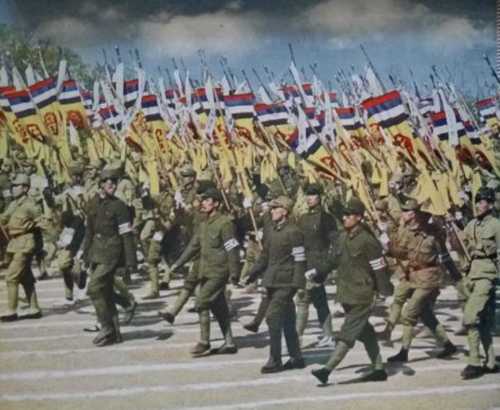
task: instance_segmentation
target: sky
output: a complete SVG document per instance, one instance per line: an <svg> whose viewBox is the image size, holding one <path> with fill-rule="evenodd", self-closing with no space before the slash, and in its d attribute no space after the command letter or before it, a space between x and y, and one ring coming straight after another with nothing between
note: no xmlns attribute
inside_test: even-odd
<svg viewBox="0 0 500 410"><path fill-rule="evenodd" d="M422 85L430 86L431 65L437 65L444 74L466 93L483 95L488 93L487 86L494 84L483 58L486 53L494 63L495 49L495 0L170 0L63 0L0 0L0 21L28 31L36 38L49 38L58 44L76 49L90 65L102 59L102 48L106 49L109 57L114 56L114 47L118 45L124 58L129 58L129 49L138 48L149 75L156 75L158 67L172 69L172 57L179 63L181 58L194 77L200 76L199 49L204 51L211 71L220 75L220 56L226 57L234 73L238 75L245 69L251 81L257 83L251 69L256 68L264 79L264 66L279 77L287 73L290 56L288 44L292 44L297 65L304 68L307 76L311 75L310 65L315 65L320 80L333 82L338 69L361 71L367 62L359 46L363 44L382 79L389 86L388 74L409 81L411 70Z"/></svg>

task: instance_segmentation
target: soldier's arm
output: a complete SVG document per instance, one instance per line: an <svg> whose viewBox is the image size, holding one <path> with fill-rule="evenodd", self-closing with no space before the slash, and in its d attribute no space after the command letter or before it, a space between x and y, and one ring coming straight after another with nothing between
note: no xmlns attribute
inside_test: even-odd
<svg viewBox="0 0 500 410"><path fill-rule="evenodd" d="M263 249L257 259L248 273L246 283L248 284L256 281L259 275L263 273L267 267L269 258L269 246L264 245Z"/></svg>
<svg viewBox="0 0 500 410"><path fill-rule="evenodd" d="M185 249L174 264L172 264L171 269L174 270L178 267L182 266L188 262L196 256L201 251L201 246L199 228L198 228L191 238L190 241Z"/></svg>
<svg viewBox="0 0 500 410"><path fill-rule="evenodd" d="M392 295L394 288L390 280L390 276L387 270L387 265L383 253L382 247L378 241L375 238L371 237L367 241L363 252L367 259L370 267L371 272L375 281L376 290L383 296L388 296Z"/></svg>
<svg viewBox="0 0 500 410"><path fill-rule="evenodd" d="M116 215L119 233L122 239L124 249L125 261L126 266L131 269L135 269L137 265L136 248L135 238L132 225L132 221L130 215L129 209L124 202L120 200L121 201L117 201L116 211Z"/></svg>
<svg viewBox="0 0 500 410"><path fill-rule="evenodd" d="M299 289L305 287L305 279L306 261L304 243L303 234L297 229L292 232L290 240L291 240L291 251L293 258L294 262L293 281L293 286Z"/></svg>
<svg viewBox="0 0 500 410"><path fill-rule="evenodd" d="M228 256L228 262L230 274L230 280L234 283L238 283L240 278L240 270L239 244L236 238L234 225L229 219L223 223L221 227L221 234L223 242L223 245Z"/></svg>

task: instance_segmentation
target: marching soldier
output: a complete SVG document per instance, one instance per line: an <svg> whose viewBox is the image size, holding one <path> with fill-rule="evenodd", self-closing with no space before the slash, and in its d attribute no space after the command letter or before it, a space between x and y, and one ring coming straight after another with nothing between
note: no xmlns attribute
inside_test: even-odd
<svg viewBox="0 0 500 410"><path fill-rule="evenodd" d="M104 346L110 344L122 342L117 312L113 296L114 277L118 268L125 266L132 271L136 268L136 250L130 213L125 203L114 196L119 176L115 170L106 169L101 172L101 190L89 206L86 234L83 248L84 252L84 259L91 269L90 281L88 287L88 294L91 299L96 311L97 318L101 326L101 330L93 341L96 346Z"/></svg>
<svg viewBox="0 0 500 410"><path fill-rule="evenodd" d="M362 381L383 381L387 379L387 374L384 369L375 331L369 320L374 306L377 293L386 296L392 294L393 288L386 271L386 265L382 251L382 247L370 229L362 222L365 208L362 202L356 198L352 198L347 204L344 211L343 222L344 231L342 231L334 245L332 259L325 267L326 270L336 267L337 271L337 296L345 312L345 319L337 337L335 349L324 367L312 371L312 373L321 383L326 384L330 374L340 363L358 340L362 342L371 360L372 372L363 377Z"/></svg>
<svg viewBox="0 0 500 410"><path fill-rule="evenodd" d="M6 251L9 262L6 273L8 312L0 317L1 321L13 321L18 319L17 311L19 283L23 286L30 308L30 313L22 317L37 319L42 317L42 313L39 307L35 287L35 279L31 269L31 265L36 249L34 232L38 221L42 214L42 210L28 195L30 184L29 176L25 174L19 174L12 180L12 194L13 200L5 211L0 216L0 224L4 226L10 239Z"/></svg>
<svg viewBox="0 0 500 410"><path fill-rule="evenodd" d="M312 302L317 312L319 323L322 329L322 337L316 346L321 347L333 347L332 320L328 303L324 282L326 275L319 275L319 264L327 257L329 249L333 242L336 231L336 224L333 216L321 209L321 199L322 189L319 184L310 184L305 188L306 202L309 210L300 217L297 224L303 233L307 264L306 276L307 280L305 289L300 289L297 293L297 330L300 338L306 329L309 311L309 306Z"/></svg>
<svg viewBox="0 0 500 410"><path fill-rule="evenodd" d="M270 202L273 225L266 236L264 249L248 275L250 279L256 279L258 275L262 273L262 285L266 288L268 303L266 318L270 334L270 349L268 362L261 368L261 373L273 373L291 369L305 368L305 364L301 351L296 326L296 317L295 306L293 298L297 291L304 288L305 282L304 276L306 264L303 236L298 227L288 220L293 207L293 202L289 197L281 196ZM283 366L281 356L281 336L283 331L290 358Z"/></svg>
<svg viewBox="0 0 500 410"><path fill-rule="evenodd" d="M210 352L210 317L209 310L213 313L221 329L225 342L216 352L220 354L232 354L238 351L233 339L230 322L230 314L225 294L226 285L229 279L233 283L238 283L240 273L239 250L239 244L235 237L235 231L233 223L229 217L221 213L219 209L222 201L221 194L214 188L208 188L200 194L201 201L200 210L205 216L203 220L191 239L187 247L177 261L170 267L173 272L199 254L199 266L194 273L199 275L195 278L189 278L188 288L185 293L193 289L198 283L200 287L198 298L198 309L200 324L200 340L190 352L196 357ZM158 313L166 320L172 323L175 316L169 311Z"/></svg>
<svg viewBox="0 0 500 410"><path fill-rule="evenodd" d="M391 314L388 325L392 328L395 324L402 306L407 303L401 315L401 322L403 326L402 348L398 354L388 358L388 362L407 362L409 349L413 338L413 328L420 319L431 331L444 348L436 357L441 358L446 358L456 353L457 348L449 339L444 328L439 322L433 311L434 304L439 294L443 276L443 264L457 280L460 276L448 253L445 244L445 239L436 226L429 223L429 214L421 212L417 200L409 199L401 206L403 227L398 230L397 237L390 241L388 245L388 254L402 261L405 268L405 277L396 294L394 303L399 304L397 309L391 308Z"/></svg>
<svg viewBox="0 0 500 410"><path fill-rule="evenodd" d="M495 362L495 356L492 335L495 317L494 313L495 305L495 283L498 279L498 274L500 270L500 221L492 215L495 198L493 192L488 189L483 189L478 192L475 199L477 215L465 228L465 243L472 260L465 279L465 292L467 297L464 310L463 324L467 329L467 337L469 349L468 364L461 373L463 379L471 379L479 377L486 373L495 373L499 370ZM485 361L482 367L480 356L480 345L482 345L485 353Z"/></svg>

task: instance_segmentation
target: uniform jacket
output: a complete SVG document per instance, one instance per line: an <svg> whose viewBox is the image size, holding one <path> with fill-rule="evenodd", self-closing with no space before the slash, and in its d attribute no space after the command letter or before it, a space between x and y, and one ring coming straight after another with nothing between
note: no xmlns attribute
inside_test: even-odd
<svg viewBox="0 0 500 410"><path fill-rule="evenodd" d="M0 223L5 226L10 239L7 248L7 252L12 253L32 253L35 249L35 237L34 232L38 221L42 215L42 209L33 199L26 195L12 201L4 212L0 216Z"/></svg>
<svg viewBox="0 0 500 410"><path fill-rule="evenodd" d="M194 258L199 257L199 278L229 278L230 275L233 280L239 280L240 271L239 250L239 244L235 237L234 225L231 218L216 211L214 215L202 220L191 239L187 247L179 258L175 264L179 267Z"/></svg>
<svg viewBox="0 0 500 410"><path fill-rule="evenodd" d="M114 196L110 197L103 197L96 195L88 206L87 227L83 246L84 258L88 263L92 263L107 264L121 266L125 265L132 267L136 267L136 250L131 218L129 210L125 203Z"/></svg>
<svg viewBox="0 0 500 410"><path fill-rule="evenodd" d="M340 234L334 245L330 260L331 268L337 268L337 298L340 303L355 305L356 304L372 304L377 291L386 296L392 293L393 288L386 270L386 263L382 251L382 247L370 229L361 222L350 231L343 230Z"/></svg>
<svg viewBox="0 0 500 410"><path fill-rule="evenodd" d="M471 265L467 274L469 279L484 278L495 279L498 273L496 266L498 255L500 248L500 221L490 214L481 219L476 218L469 222L465 229L465 244L472 259Z"/></svg>
<svg viewBox="0 0 500 410"><path fill-rule="evenodd" d="M278 288L282 287L295 288L303 288L305 285L305 279L304 275L306 266L305 252L303 234L297 226L289 221L279 224L273 224L272 228L268 230L264 238L264 249L249 273L249 276L255 276L262 273L262 286L269 288Z"/></svg>

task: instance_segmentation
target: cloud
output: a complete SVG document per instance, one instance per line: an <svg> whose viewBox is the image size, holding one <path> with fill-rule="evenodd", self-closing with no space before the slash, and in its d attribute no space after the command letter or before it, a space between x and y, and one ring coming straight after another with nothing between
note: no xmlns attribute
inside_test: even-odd
<svg viewBox="0 0 500 410"><path fill-rule="evenodd" d="M153 21L145 21L139 24L138 29L139 38L148 49L147 53L151 55L155 54L161 56L167 55L174 56L186 56L195 54L199 49L203 49L209 53L245 53L253 49L264 39L259 27L259 20L254 13L234 14L229 11L218 11L220 12L191 16L173 16L163 15Z"/></svg>
<svg viewBox="0 0 500 410"><path fill-rule="evenodd" d="M368 2L361 0L336 1L328 0L313 7L304 14L308 25L315 31L321 31L329 38L328 43L332 48L341 49L356 47L361 41L380 42L391 42L401 38L412 39L424 48L451 52L490 44L493 39L493 21L487 22L458 15L439 13L423 4L407 0L372 0ZM304 21L295 21L297 31Z"/></svg>

